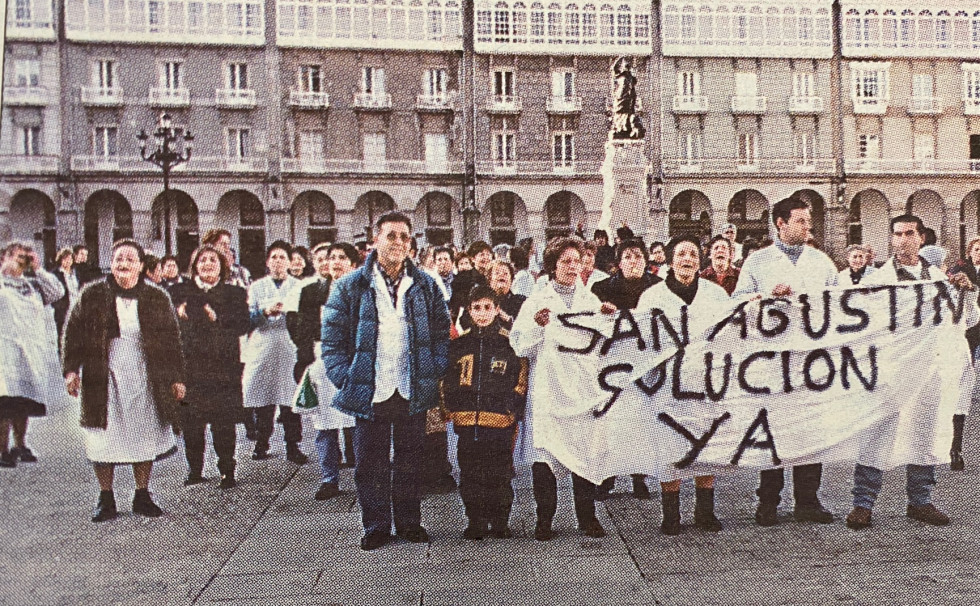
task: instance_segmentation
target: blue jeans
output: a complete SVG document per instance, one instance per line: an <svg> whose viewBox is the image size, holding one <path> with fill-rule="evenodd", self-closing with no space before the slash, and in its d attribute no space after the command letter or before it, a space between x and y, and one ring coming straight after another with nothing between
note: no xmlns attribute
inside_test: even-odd
<svg viewBox="0 0 980 606"><path fill-rule="evenodd" d="M340 449L338 440L339 436L338 430L335 429L331 430L318 430L315 440L315 444L319 455L321 470L321 482L325 484L332 484L337 485L339 482L339 471Z"/></svg>
<svg viewBox="0 0 980 606"><path fill-rule="evenodd" d="M854 475L854 486L852 490L854 506L872 509L877 496L881 489L883 471L866 465L856 464ZM906 465L907 485L906 489L909 506L922 506L931 503L931 487L936 484L934 470L934 466Z"/></svg>
<svg viewBox="0 0 980 606"><path fill-rule="evenodd" d="M362 522L366 536L391 534L392 517L396 531L406 531L419 527L421 518L423 448L426 414L409 415L409 402L396 392L390 399L373 405L374 420L357 419L354 434L355 468L354 475L359 503L362 510Z"/></svg>

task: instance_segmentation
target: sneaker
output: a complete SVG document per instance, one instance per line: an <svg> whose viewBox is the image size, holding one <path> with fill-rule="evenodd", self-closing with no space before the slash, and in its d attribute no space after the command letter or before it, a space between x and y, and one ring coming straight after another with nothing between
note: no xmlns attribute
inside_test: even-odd
<svg viewBox="0 0 980 606"><path fill-rule="evenodd" d="M321 483L314 495L314 499L318 501L323 501L328 500L340 494L337 484L331 483Z"/></svg>
<svg viewBox="0 0 980 606"><path fill-rule="evenodd" d="M846 518L846 526L854 530L860 530L872 526L872 511L867 508L859 506L855 506Z"/></svg>
<svg viewBox="0 0 980 606"><path fill-rule="evenodd" d="M135 492L132 504L132 510L134 514L141 515L147 517L160 517L163 513L160 507L154 503L150 494L147 489L137 490Z"/></svg>
<svg viewBox="0 0 980 606"><path fill-rule="evenodd" d="M797 522L811 522L823 524L833 523L834 517L832 513L817 502L815 505L807 507L796 507L794 510L794 517Z"/></svg>
<svg viewBox="0 0 980 606"><path fill-rule="evenodd" d="M12 450L7 452L0 453L0 467L9 468L15 468L17 464L17 457Z"/></svg>
<svg viewBox="0 0 980 606"><path fill-rule="evenodd" d="M30 448L26 446L22 448L17 448L11 449L11 454L19 458L21 462L34 463L38 461L37 457L33 453Z"/></svg>
<svg viewBox="0 0 980 606"><path fill-rule="evenodd" d="M553 537L552 523L551 520L538 520L535 527L534 538L538 541L550 541Z"/></svg>
<svg viewBox="0 0 980 606"><path fill-rule="evenodd" d="M938 526L943 526L949 524L950 520L948 516L937 509L932 503L920 506L915 506L909 505L907 508L907 516L912 519L931 525Z"/></svg>
<svg viewBox="0 0 980 606"><path fill-rule="evenodd" d="M602 538L606 536L606 532L600 522L596 518L592 518L584 523L579 525L579 530L586 536L592 538Z"/></svg>
<svg viewBox="0 0 980 606"><path fill-rule="evenodd" d="M237 487L237 482L234 473L229 473L222 475L219 485L219 489L225 490Z"/></svg>
<svg viewBox="0 0 980 606"><path fill-rule="evenodd" d="M759 504L755 513L755 519L758 525L764 527L771 527L777 525L779 522L777 511L777 507L774 505L769 505Z"/></svg>

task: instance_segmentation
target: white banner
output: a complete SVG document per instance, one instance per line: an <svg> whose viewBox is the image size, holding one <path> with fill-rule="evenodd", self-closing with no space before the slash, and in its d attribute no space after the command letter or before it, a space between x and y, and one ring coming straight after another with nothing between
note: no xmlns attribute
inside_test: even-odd
<svg viewBox="0 0 980 606"><path fill-rule="evenodd" d="M663 481L748 467L775 467L817 462L858 461L884 470L901 464L937 464L949 461L953 414L967 411L975 377L963 331L976 310L976 292L960 293L946 281L838 289L783 298L737 302L690 317L688 308L625 311L610 317L594 312L558 314L546 328L543 348L538 356L533 397L534 444L574 472L594 482L619 474L645 473Z"/></svg>

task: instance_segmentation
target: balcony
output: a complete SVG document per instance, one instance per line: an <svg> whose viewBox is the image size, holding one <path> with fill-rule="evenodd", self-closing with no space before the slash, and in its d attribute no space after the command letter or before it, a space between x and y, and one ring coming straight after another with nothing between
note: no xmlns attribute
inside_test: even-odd
<svg viewBox="0 0 980 606"><path fill-rule="evenodd" d="M943 110L941 97L911 97L907 108L908 114L919 115L930 115L941 114Z"/></svg>
<svg viewBox="0 0 980 606"><path fill-rule="evenodd" d="M964 98L964 114L971 116L980 116L980 98Z"/></svg>
<svg viewBox="0 0 980 606"><path fill-rule="evenodd" d="M324 92L311 92L291 90L289 102L291 106L303 109L326 109L330 107L329 94Z"/></svg>
<svg viewBox="0 0 980 606"><path fill-rule="evenodd" d="M457 161L439 162L427 162L423 160L377 160L367 161L359 159L288 158L282 158L281 163L281 169L284 173L307 174L332 174L345 173L370 174L461 174L463 170L463 164Z"/></svg>
<svg viewBox="0 0 980 606"><path fill-rule="evenodd" d="M845 171L856 173L897 174L927 173L936 174L980 174L980 160L960 159L949 160L943 159L894 159L860 158L845 160Z"/></svg>
<svg viewBox="0 0 980 606"><path fill-rule="evenodd" d="M189 89L183 88L151 87L149 93L149 103L152 107L159 108L177 108L190 106L190 98Z"/></svg>
<svg viewBox="0 0 980 606"><path fill-rule="evenodd" d="M818 114L824 112L824 105L823 98L818 96L793 96L789 97L788 113L798 115Z"/></svg>
<svg viewBox="0 0 980 606"><path fill-rule="evenodd" d="M57 37L50 16L50 8L45 7L43 2L39 2L34 5L26 18L18 18L14 15L15 9L11 6L6 29L6 38L13 40L53 40Z"/></svg>
<svg viewBox="0 0 980 606"><path fill-rule="evenodd" d="M123 89L120 87L109 87L83 86L81 90L81 100L84 105L107 107L123 105L124 101Z"/></svg>
<svg viewBox="0 0 980 606"><path fill-rule="evenodd" d="M53 173L57 173L60 156L38 155L2 155L0 158L0 174L7 175L29 175Z"/></svg>
<svg viewBox="0 0 980 606"><path fill-rule="evenodd" d="M889 99L884 97L852 97L855 114L861 114L882 115L886 113L888 107Z"/></svg>
<svg viewBox="0 0 980 606"><path fill-rule="evenodd" d="M581 113L582 109L582 96L559 96L551 95L546 100L546 111L551 114L561 115L576 114Z"/></svg>
<svg viewBox="0 0 980 606"><path fill-rule="evenodd" d="M733 96L731 99L731 110L733 114L764 114L767 110L767 98L763 96Z"/></svg>
<svg viewBox="0 0 980 606"><path fill-rule="evenodd" d="M47 89L43 87L5 87L3 99L5 105L14 106L47 106L51 99Z"/></svg>
<svg viewBox="0 0 980 606"><path fill-rule="evenodd" d="M673 97L672 108L674 114L698 114L707 113L708 109L708 98L704 95L676 95Z"/></svg>
<svg viewBox="0 0 980 606"><path fill-rule="evenodd" d="M390 111L392 107L392 99L390 94L384 93L365 93L356 93L353 100L353 107L356 110L369 111Z"/></svg>
<svg viewBox="0 0 980 606"><path fill-rule="evenodd" d="M217 106L221 108L240 109L253 109L256 105L256 91L249 89L216 89L215 97Z"/></svg>
<svg viewBox="0 0 980 606"><path fill-rule="evenodd" d="M416 110L422 112L446 112L455 110L455 103L457 95L454 93L444 93L432 95L418 95L416 102Z"/></svg>
<svg viewBox="0 0 980 606"><path fill-rule="evenodd" d="M477 162L476 169L479 174L546 176L550 177L559 176L598 176L601 164L597 161L573 161L569 162L555 161L512 161L483 161Z"/></svg>
<svg viewBox="0 0 980 606"><path fill-rule="evenodd" d="M132 173L149 173L160 172L157 167L134 156L73 155L70 162L71 170L81 172L91 172L106 171ZM268 159L263 157L232 158L220 156L204 157L194 156L189 162L174 168L174 173L199 172L268 172Z"/></svg>
<svg viewBox="0 0 980 606"><path fill-rule="evenodd" d="M811 158L807 159L793 158L760 158L751 162L732 158L682 158L665 158L663 162L664 172L668 174L682 175L691 174L725 174L752 173L756 172L765 174L780 173L786 174L799 173L833 174L837 162L831 158Z"/></svg>
<svg viewBox="0 0 980 606"><path fill-rule="evenodd" d="M520 97L513 95L494 95L488 101L486 107L486 111L492 114L519 114L522 110L522 102Z"/></svg>

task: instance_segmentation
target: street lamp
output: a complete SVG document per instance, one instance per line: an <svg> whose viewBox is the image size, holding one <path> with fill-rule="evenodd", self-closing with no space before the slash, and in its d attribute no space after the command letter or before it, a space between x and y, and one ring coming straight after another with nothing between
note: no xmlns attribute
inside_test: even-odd
<svg viewBox="0 0 980 606"><path fill-rule="evenodd" d="M163 113L160 118L157 128L152 135L156 143L156 149L148 154L147 149L147 142L149 137L143 129L137 136L142 160L149 162L161 168L163 172L164 196L163 200L165 255L172 255L171 237L169 182L170 173L173 168L190 160L193 146L194 135L181 129L173 129L171 116L167 113ZM177 149L177 143L183 143L183 153Z"/></svg>

